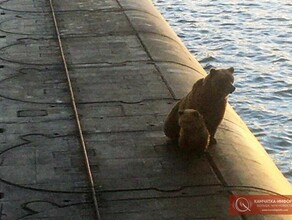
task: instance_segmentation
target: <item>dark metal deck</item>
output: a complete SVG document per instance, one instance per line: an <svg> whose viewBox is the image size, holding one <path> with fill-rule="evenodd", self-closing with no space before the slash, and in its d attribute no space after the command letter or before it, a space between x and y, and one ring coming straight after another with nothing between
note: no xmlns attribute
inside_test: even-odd
<svg viewBox="0 0 292 220"><path fill-rule="evenodd" d="M194 155L185 155L178 150L176 146L169 143L162 130L164 118L178 98L185 94L193 83L201 76L202 69L194 58L189 55L176 36L148 1L128 0L123 1L111 0L55 0L54 3L58 22L83 128L96 189L101 219L147 220L214 219L242 219L242 216L229 216L228 211L228 197L233 189L228 188L223 176L219 171L212 153L199 159ZM0 107L1 111L0 124L0 219L7 220L26 219L95 220L94 210L78 134L63 66L48 0L1 0L0 5L0 60Z"/></svg>

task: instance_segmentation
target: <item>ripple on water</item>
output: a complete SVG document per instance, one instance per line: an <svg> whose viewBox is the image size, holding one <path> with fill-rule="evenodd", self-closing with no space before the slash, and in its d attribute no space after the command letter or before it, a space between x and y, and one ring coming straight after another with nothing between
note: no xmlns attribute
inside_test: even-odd
<svg viewBox="0 0 292 220"><path fill-rule="evenodd" d="M215 59L216 58L212 56L208 56L204 58L199 61L201 63L205 63L217 60Z"/></svg>
<svg viewBox="0 0 292 220"><path fill-rule="evenodd" d="M280 90L273 93L276 95L280 95L281 97L290 98L292 98L292 89L286 89L284 90ZM291 99L289 100L292 101Z"/></svg>

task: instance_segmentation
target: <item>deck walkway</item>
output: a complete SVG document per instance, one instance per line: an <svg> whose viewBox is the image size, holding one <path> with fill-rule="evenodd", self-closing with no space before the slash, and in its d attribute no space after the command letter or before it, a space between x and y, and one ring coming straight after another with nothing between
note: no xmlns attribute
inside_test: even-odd
<svg viewBox="0 0 292 220"><path fill-rule="evenodd" d="M228 107L225 118L217 135L218 145L210 149L205 156L198 158L194 155L183 155L163 134L163 121L175 102L189 91L193 83L205 74L204 70L188 51L149 0L54 0L55 10L83 129L96 189L101 220L171 220L194 219L264 219L260 216L230 216L228 196L235 193L252 194L270 194L274 193L292 194L291 186L278 170L261 146L232 109ZM88 180L68 88L48 0L0 0L0 7L0 113L0 220L30 219L75 220L96 220ZM278 219L278 216L270 216L265 219Z"/></svg>

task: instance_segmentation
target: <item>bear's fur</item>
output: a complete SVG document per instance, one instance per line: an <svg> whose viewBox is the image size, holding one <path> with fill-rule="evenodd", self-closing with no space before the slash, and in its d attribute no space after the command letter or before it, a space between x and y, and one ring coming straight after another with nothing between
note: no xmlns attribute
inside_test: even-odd
<svg viewBox="0 0 292 220"><path fill-rule="evenodd" d="M205 152L209 144L210 136L205 124L204 120L201 114L197 111L193 109L186 109L184 110L179 110L179 119L178 123L180 127L179 140L179 146L182 150L187 151L193 151L197 152L201 154L201 153Z"/></svg>
<svg viewBox="0 0 292 220"><path fill-rule="evenodd" d="M164 129L165 135L174 141L178 141L179 135L180 127L178 123L179 114L178 113L179 110L190 109L194 109L198 111L203 117L207 128L210 134L210 143L214 144L216 141L214 137L217 129L223 118L225 111L227 100L227 96L235 90L235 87L233 86L234 80L233 74L234 70L232 67L227 69L211 69L209 74L206 77L199 80L194 84L192 90L188 93L186 97L182 98L173 108L167 117L164 125Z"/></svg>

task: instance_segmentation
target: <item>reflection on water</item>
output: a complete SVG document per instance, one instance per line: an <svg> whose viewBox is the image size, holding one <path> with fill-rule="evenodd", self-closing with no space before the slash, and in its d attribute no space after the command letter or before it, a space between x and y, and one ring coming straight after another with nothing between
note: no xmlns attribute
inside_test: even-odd
<svg viewBox="0 0 292 220"><path fill-rule="evenodd" d="M244 0L216 0L212 1L208 0L195 1L189 0L152 0L156 5L189 49L197 58L207 71L212 67L226 67L233 66L236 71L236 91L229 99L232 105L245 121L272 157L285 176L292 182L292 54L292 4L290 0L260 0L256 1Z"/></svg>

